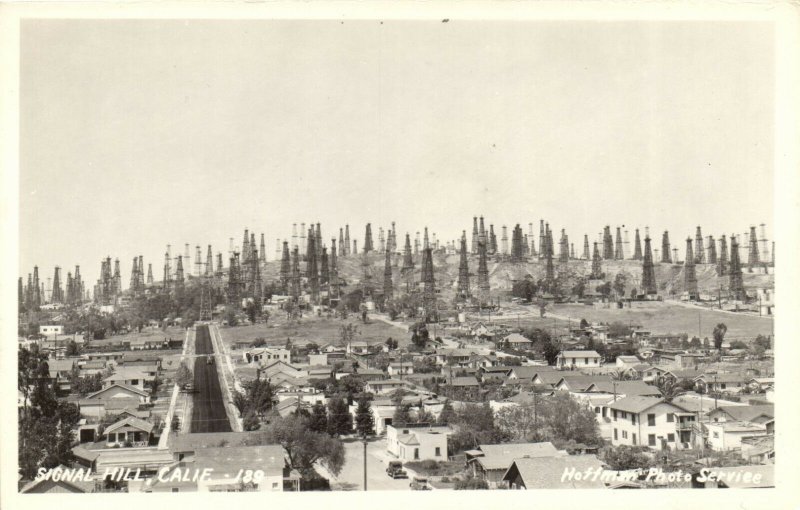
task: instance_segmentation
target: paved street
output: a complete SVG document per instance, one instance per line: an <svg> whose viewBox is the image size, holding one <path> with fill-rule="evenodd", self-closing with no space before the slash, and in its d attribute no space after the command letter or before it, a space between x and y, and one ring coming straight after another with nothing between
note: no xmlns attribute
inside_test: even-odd
<svg viewBox="0 0 800 510"><path fill-rule="evenodd" d="M230 432L231 428L226 412L224 399L222 395L216 363L208 364L205 356L196 356L194 366L194 386L197 391L194 395L193 403L191 432ZM196 352L200 355L214 354L213 348L209 333L208 326L198 326L196 330Z"/></svg>
<svg viewBox="0 0 800 510"><path fill-rule="evenodd" d="M409 490L410 479L393 479L388 476L385 471L388 461L388 456L385 452L385 439L380 439L368 442L367 454L367 469L368 477L367 486L368 490ZM363 443L359 441L348 441L344 443L345 449L345 463L339 476L331 479L331 489L336 490L363 490Z"/></svg>

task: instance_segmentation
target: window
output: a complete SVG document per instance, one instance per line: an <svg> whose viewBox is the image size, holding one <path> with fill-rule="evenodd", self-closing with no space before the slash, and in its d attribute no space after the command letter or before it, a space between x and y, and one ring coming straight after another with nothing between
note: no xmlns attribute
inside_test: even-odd
<svg viewBox="0 0 800 510"><path fill-rule="evenodd" d="M597 405L594 409L594 411L596 414L600 414L600 407L598 406Z"/></svg>
<svg viewBox="0 0 800 510"><path fill-rule="evenodd" d="M415 448L414 451L414 459L417 460L419 459L419 448Z"/></svg>
<svg viewBox="0 0 800 510"><path fill-rule="evenodd" d="M715 432L717 431L713 432L713 437L716 439L720 438L719 437L719 432Z"/></svg>
<svg viewBox="0 0 800 510"><path fill-rule="evenodd" d="M586 365L590 364L589 363L589 359L588 358L584 358L585 364Z"/></svg>
<svg viewBox="0 0 800 510"><path fill-rule="evenodd" d="M675 441L675 437L674 433L669 433L667 436L667 441L669 442L673 442Z"/></svg>
<svg viewBox="0 0 800 510"><path fill-rule="evenodd" d="M612 410L612 414L614 422L615 421L617 421L617 412L616 410Z"/></svg>
<svg viewBox="0 0 800 510"><path fill-rule="evenodd" d="M134 386L139 384L139 380L137 379L132 379L131 381L131 385L135 385Z"/></svg>
<svg viewBox="0 0 800 510"><path fill-rule="evenodd" d="M634 432L632 435L632 443L633 445L637 445L637 436Z"/></svg>
<svg viewBox="0 0 800 510"><path fill-rule="evenodd" d="M436 447L435 450L435 456L441 456L441 454L440 447Z"/></svg>
<svg viewBox="0 0 800 510"><path fill-rule="evenodd" d="M615 427L613 430L613 434L614 440L617 440L618 438L618 431Z"/></svg>
<svg viewBox="0 0 800 510"><path fill-rule="evenodd" d="M721 389L726 389L726 383L721 383Z"/></svg>
<svg viewBox="0 0 800 510"><path fill-rule="evenodd" d="M622 433L622 437L623 439L627 439L628 438L628 434L626 430L623 430Z"/></svg>
<svg viewBox="0 0 800 510"><path fill-rule="evenodd" d="M666 416L666 421L672 423L670 422L674 422L674 414L672 413L668 413Z"/></svg>
<svg viewBox="0 0 800 510"><path fill-rule="evenodd" d="M647 416L648 422L648 426L655 426L655 414L648 414Z"/></svg>
<svg viewBox="0 0 800 510"><path fill-rule="evenodd" d="M631 420L632 424L636 425L636 415L632 413L631 414Z"/></svg>
<svg viewBox="0 0 800 510"><path fill-rule="evenodd" d="M656 438L655 434L649 434L648 437L648 445L651 446L655 446L656 444Z"/></svg>

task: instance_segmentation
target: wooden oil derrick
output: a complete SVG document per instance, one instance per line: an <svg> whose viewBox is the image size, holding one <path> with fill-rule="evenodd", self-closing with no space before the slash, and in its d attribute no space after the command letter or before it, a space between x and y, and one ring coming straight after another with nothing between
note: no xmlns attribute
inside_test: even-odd
<svg viewBox="0 0 800 510"><path fill-rule="evenodd" d="M635 244L634 249L633 260L643 260L643 255L641 242L640 238L639 229L635 229Z"/></svg>
<svg viewBox="0 0 800 510"><path fill-rule="evenodd" d="M478 294L479 306L482 308L489 306L491 297L490 294L490 285L487 260L486 246L479 243L478 249L479 255L478 280Z"/></svg>
<svg viewBox="0 0 800 510"><path fill-rule="evenodd" d="M758 240L755 226L750 227L749 245L748 268L751 273L754 268L760 265L760 260L758 244Z"/></svg>
<svg viewBox="0 0 800 510"><path fill-rule="evenodd" d="M163 279L162 284L164 292L170 292L172 285L172 280L171 263L169 251L165 252L165 257L163 273Z"/></svg>
<svg viewBox="0 0 800 510"><path fill-rule="evenodd" d="M367 252L373 251L373 244L371 228L371 224L367 222L365 230L365 235L362 249L363 249L364 253L369 253Z"/></svg>
<svg viewBox="0 0 800 510"><path fill-rule="evenodd" d="M730 276L729 283L731 298L735 300L745 301L746 297L744 290L741 265L739 254L739 248L738 241L734 235L731 235L730 260L730 267L729 272Z"/></svg>
<svg viewBox="0 0 800 510"><path fill-rule="evenodd" d="M423 251L423 266L422 270L423 286L423 299L424 319L426 323L434 322L438 322L438 315L434 275L432 249L429 247Z"/></svg>
<svg viewBox="0 0 800 510"><path fill-rule="evenodd" d="M650 242L650 238L646 235L645 239L644 256L643 262L642 285L644 294L649 295L657 295L657 287Z"/></svg>
<svg viewBox="0 0 800 510"><path fill-rule="evenodd" d="M562 229L561 234L560 243L559 258L559 262L563 263L568 262L569 258L569 246L568 237L566 233L565 234L565 229Z"/></svg>
<svg viewBox="0 0 800 510"><path fill-rule="evenodd" d="M687 237L686 254L684 264L684 287L689 296L689 300L698 300L698 287L696 275L695 260L693 252L692 240L691 237Z"/></svg>
<svg viewBox="0 0 800 510"><path fill-rule="evenodd" d="M614 260L624 260L624 251L621 232L621 228L617 226L616 231L615 245L614 254Z"/></svg>
<svg viewBox="0 0 800 510"><path fill-rule="evenodd" d="M320 259L320 286L321 288L328 285L330 280L329 267L329 255L328 257L327 247L323 247L321 252Z"/></svg>
<svg viewBox="0 0 800 510"><path fill-rule="evenodd" d="M546 258L546 233L545 228L544 221L543 218L540 222L539 248L539 258Z"/></svg>
<svg viewBox="0 0 800 510"><path fill-rule="evenodd" d="M339 301L340 281L338 274L338 266L336 242L335 237L331 239L332 244L329 265L328 290L328 302L330 306L332 306Z"/></svg>
<svg viewBox="0 0 800 510"><path fill-rule="evenodd" d="M545 284L547 291L551 290L555 279L555 275L553 263L554 248L553 245L552 233L547 227L546 232L546 239L545 243L546 259Z"/></svg>
<svg viewBox="0 0 800 510"><path fill-rule="evenodd" d="M695 250L695 264L702 264L706 263L705 251L703 245L703 237L701 231L701 227L697 226L694 246Z"/></svg>
<svg viewBox="0 0 800 510"><path fill-rule="evenodd" d="M599 250L597 242L594 242L593 254L592 259L592 268L591 272L590 279L597 280L603 278L602 269L602 261Z"/></svg>
<svg viewBox="0 0 800 510"><path fill-rule="evenodd" d="M308 281L310 297L313 304L319 304L319 276L316 251L316 237L313 226L308 231L307 242L306 277Z"/></svg>
<svg viewBox="0 0 800 510"><path fill-rule="evenodd" d="M288 242L284 240L282 251L281 265L279 275L280 282L283 294L287 295L289 294L292 265L289 249Z"/></svg>
<svg viewBox="0 0 800 510"><path fill-rule="evenodd" d="M717 264L718 260L715 240L714 240L713 236L708 236L708 246L707 250L708 256L708 264Z"/></svg>
<svg viewBox="0 0 800 510"><path fill-rule="evenodd" d="M393 299L393 292L392 269L391 249L387 249L385 252L385 263L383 279L383 287L384 301L387 303Z"/></svg>
<svg viewBox="0 0 800 510"><path fill-rule="evenodd" d="M410 235L406 232L403 260L403 264L401 270L401 275L406 283L406 293L411 293L413 286L413 280L414 266L413 257L411 249ZM477 236L477 229L476 234Z"/></svg>
<svg viewBox="0 0 800 510"><path fill-rule="evenodd" d="M228 288L227 292L228 302L235 305L240 305L242 296L242 278L240 262L240 255L238 252L234 251L231 256L229 263L228 280Z"/></svg>
<svg viewBox="0 0 800 510"><path fill-rule="evenodd" d="M583 253L582 258L585 260L589 260L590 258L589 244L588 235L584 234L584 240Z"/></svg>
<svg viewBox="0 0 800 510"><path fill-rule="evenodd" d="M672 259L671 254L669 236L668 231L664 231L662 238L662 254L661 263L672 263Z"/></svg>
<svg viewBox="0 0 800 510"><path fill-rule="evenodd" d="M297 303L299 299L301 291L301 279L299 267L299 263L300 257L299 252L299 248L295 248L292 252L291 269L290 273L289 294L291 296L292 302Z"/></svg>
<svg viewBox="0 0 800 510"><path fill-rule="evenodd" d="M720 252L718 257L717 266L717 276L724 276L728 274L728 266L729 262L727 241L725 235L722 235L720 241Z"/></svg>
<svg viewBox="0 0 800 510"><path fill-rule="evenodd" d="M456 295L456 303L464 303L469 301L471 296L470 291L468 260L466 246L466 237L465 232L463 232L460 244L460 256L459 271Z"/></svg>
<svg viewBox="0 0 800 510"><path fill-rule="evenodd" d="M152 263L148 263L148 267L146 285L151 287L154 283L152 268Z"/></svg>

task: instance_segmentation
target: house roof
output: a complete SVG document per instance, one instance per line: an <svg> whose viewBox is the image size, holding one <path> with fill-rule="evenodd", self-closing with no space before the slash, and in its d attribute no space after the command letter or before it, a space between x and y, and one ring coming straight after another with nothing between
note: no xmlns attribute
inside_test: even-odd
<svg viewBox="0 0 800 510"><path fill-rule="evenodd" d="M611 382L612 380L610 376L606 375L567 375L560 378L557 384L558 386L563 381L567 386L568 390L573 391L585 391L594 384L605 382Z"/></svg>
<svg viewBox="0 0 800 510"><path fill-rule="evenodd" d="M609 408L611 409L638 414L654 406L665 402L663 398L643 396L627 396L608 405Z"/></svg>
<svg viewBox="0 0 800 510"><path fill-rule="evenodd" d="M94 480L86 481L78 480L80 481L71 481L67 480L63 477L57 482L51 482L53 483L67 486L80 493L87 493L94 492L95 486ZM27 493L32 491L39 485L48 481L48 479L42 478L32 480L24 485L19 491L21 493ZM70 472L70 469L63 465L59 465L58 468L66 472Z"/></svg>
<svg viewBox="0 0 800 510"><path fill-rule="evenodd" d="M475 462L479 462L486 470L507 469L515 459L539 457L549 457L562 455L551 442L539 442L537 443L527 443L478 445L478 448L483 455L475 457Z"/></svg>
<svg viewBox="0 0 800 510"><path fill-rule="evenodd" d="M568 350L562 351L559 354L560 357L579 358L601 358L600 354L593 350Z"/></svg>
<svg viewBox="0 0 800 510"><path fill-rule="evenodd" d="M742 383L747 381L747 377L740 374L723 373L721 374L703 374L695 378L697 380L701 379L708 383L716 382L717 384L722 383L733 383L737 382Z"/></svg>
<svg viewBox="0 0 800 510"><path fill-rule="evenodd" d="M169 447L172 452L189 452L209 448L224 446L234 447L239 446L243 446L250 442L254 442L262 436L263 432L254 431L250 432L224 432L202 433L180 434L172 434L169 439Z"/></svg>
<svg viewBox="0 0 800 510"><path fill-rule="evenodd" d="M751 422L758 417L763 415L774 419L774 404L761 404L759 405L731 406L722 406L710 412L709 415L723 413L729 416L732 420L737 421Z"/></svg>
<svg viewBox="0 0 800 510"><path fill-rule="evenodd" d="M533 342L533 341L529 339L518 333L513 333L503 338L503 341L510 343L524 343L529 344Z"/></svg>
<svg viewBox="0 0 800 510"><path fill-rule="evenodd" d="M105 388L93 393L86 396L85 400L89 400L100 399L100 395L114 388L121 388L127 391L134 393L138 395L147 397L148 393L131 386L119 383L115 383Z"/></svg>
<svg viewBox="0 0 800 510"><path fill-rule="evenodd" d="M452 386L459 386L463 387L470 386L480 386L479 382L474 377L468 376L466 377L454 377L449 379L448 384Z"/></svg>
<svg viewBox="0 0 800 510"><path fill-rule="evenodd" d="M516 471L527 489L544 489L605 488L604 484L599 478L591 477L583 477L579 480L562 476L566 471L574 468L576 472L582 472L588 469L599 469L603 466L595 455L580 455L568 456L558 456L516 459L506 472L503 478L505 480L511 480L510 474Z"/></svg>
<svg viewBox="0 0 800 510"><path fill-rule="evenodd" d="M112 433L121 428L127 426L139 429L148 433L151 433L154 427L152 423L143 420L133 416L130 416L113 424L106 428L105 433L107 434Z"/></svg>
<svg viewBox="0 0 800 510"><path fill-rule="evenodd" d="M66 372L71 371L75 363L75 359L71 358L66 359L47 359L48 369L52 372L56 371L61 372Z"/></svg>
<svg viewBox="0 0 800 510"><path fill-rule="evenodd" d="M661 392L657 387L648 384L642 381L634 380L636 381L617 381L616 384L612 381L600 381L591 385L588 389L590 391L597 391L601 392L623 394L627 396L651 396L649 395L661 396Z"/></svg>
<svg viewBox="0 0 800 510"><path fill-rule="evenodd" d="M617 358L616 359L625 363L638 363L640 362L639 358L635 356L621 355L622 356L617 356Z"/></svg>
<svg viewBox="0 0 800 510"><path fill-rule="evenodd" d="M415 434L409 434L402 434L398 435L398 441L406 445L418 445L420 444Z"/></svg>
<svg viewBox="0 0 800 510"><path fill-rule="evenodd" d="M152 377L138 367L117 367L116 371L103 379L104 382L137 379L141 379L143 380Z"/></svg>
<svg viewBox="0 0 800 510"><path fill-rule="evenodd" d="M726 432L749 432L764 431L765 427L750 423L738 421L728 421L724 422L709 422L704 424L709 428L714 427L722 428L721 429Z"/></svg>
<svg viewBox="0 0 800 510"><path fill-rule="evenodd" d="M541 373L548 372L561 373L556 371L555 367L541 366L519 366L517 367L512 367L512 372L517 378L522 379L532 379L534 375Z"/></svg>

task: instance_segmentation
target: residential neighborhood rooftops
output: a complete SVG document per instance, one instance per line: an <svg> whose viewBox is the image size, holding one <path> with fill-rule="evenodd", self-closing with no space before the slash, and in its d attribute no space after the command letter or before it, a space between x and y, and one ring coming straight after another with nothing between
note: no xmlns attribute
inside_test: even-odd
<svg viewBox="0 0 800 510"><path fill-rule="evenodd" d="M474 461L479 463L487 470L501 469L506 470L514 459L538 457L549 457L567 454L557 450L553 444L549 442L539 442L537 443L518 443L479 445L477 450L471 451L468 459L469 461L471 456Z"/></svg>
<svg viewBox="0 0 800 510"><path fill-rule="evenodd" d="M661 392L656 386L650 385L642 381L599 381L591 385L587 390L601 392L623 394L627 396L661 396Z"/></svg>
<svg viewBox="0 0 800 510"><path fill-rule="evenodd" d="M602 465L595 455L581 455L571 456L556 456L515 459L504 475L503 480L519 483L529 490L534 489L544 489L605 488L605 484L597 477L567 477L563 476L565 472L570 471L574 468L576 472L583 472L589 469L600 469Z"/></svg>
<svg viewBox="0 0 800 510"><path fill-rule="evenodd" d="M569 358L599 358L602 356L593 350L567 350L565 351L561 351L559 354L560 357Z"/></svg>
<svg viewBox="0 0 800 510"><path fill-rule="evenodd" d="M758 405L728 406L721 406L709 413L712 416L717 413L727 415L731 420L738 421L752 421L761 416L766 416L770 418L774 418L774 404L760 404Z"/></svg>
<svg viewBox="0 0 800 510"><path fill-rule="evenodd" d="M608 407L611 409L638 414L656 405L665 402L662 398L643 396L627 396L609 404Z"/></svg>

